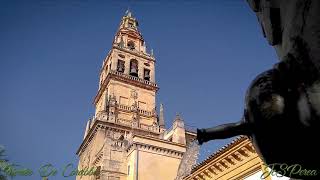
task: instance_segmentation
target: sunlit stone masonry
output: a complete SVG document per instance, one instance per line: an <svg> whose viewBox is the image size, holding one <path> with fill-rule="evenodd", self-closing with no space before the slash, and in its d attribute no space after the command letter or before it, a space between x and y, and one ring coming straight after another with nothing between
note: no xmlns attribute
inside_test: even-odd
<svg viewBox="0 0 320 180"><path fill-rule="evenodd" d="M156 105L156 94L159 88L156 83L155 76L155 64L156 60L153 54L152 49L148 54L144 39L138 29L138 22L128 10L122 19L118 30L112 43L112 47L102 64L100 75L99 88L94 100L95 110L95 114L92 118L88 120L84 134L84 139L77 152L79 159L78 169L83 169L94 166L100 169L99 173L94 176L77 176L77 180L91 180L95 179L108 180L171 180L175 179L180 162L188 144L197 136L194 132L186 130L183 119L178 115L174 120L172 127L166 129L165 124L163 106L160 105L159 115L157 112Z"/></svg>
<svg viewBox="0 0 320 180"><path fill-rule="evenodd" d="M212 154L203 161L194 166L190 174L182 179L185 180L289 180L290 178L285 177L277 173L271 169L266 167L264 163L258 155L255 150L250 140L245 136L239 136L229 143L222 147L217 151Z"/></svg>

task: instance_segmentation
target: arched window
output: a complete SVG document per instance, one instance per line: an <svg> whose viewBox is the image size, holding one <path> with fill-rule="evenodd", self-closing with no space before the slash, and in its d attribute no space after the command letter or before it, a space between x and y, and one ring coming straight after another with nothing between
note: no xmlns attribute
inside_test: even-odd
<svg viewBox="0 0 320 180"><path fill-rule="evenodd" d="M135 45L133 41L129 41L127 45L130 50L134 50L135 49Z"/></svg>
<svg viewBox="0 0 320 180"><path fill-rule="evenodd" d="M131 60L130 61L130 75L137 77L138 77L138 61L134 59L133 59Z"/></svg>
<svg viewBox="0 0 320 180"><path fill-rule="evenodd" d="M125 62L122 60L118 60L117 69L118 72L124 73L125 67Z"/></svg>
<svg viewBox="0 0 320 180"><path fill-rule="evenodd" d="M150 81L150 70L145 68L144 71L144 80Z"/></svg>

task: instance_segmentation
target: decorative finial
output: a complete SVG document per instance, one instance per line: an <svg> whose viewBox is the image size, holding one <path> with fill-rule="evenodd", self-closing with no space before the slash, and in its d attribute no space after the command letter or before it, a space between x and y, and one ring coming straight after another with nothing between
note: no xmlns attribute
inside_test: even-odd
<svg viewBox="0 0 320 180"><path fill-rule="evenodd" d="M154 53L152 48L150 53L152 57L153 55L154 57Z"/></svg>
<svg viewBox="0 0 320 180"><path fill-rule="evenodd" d="M163 128L165 128L164 112L163 104L160 104L160 109L159 122L159 126Z"/></svg>
<svg viewBox="0 0 320 180"><path fill-rule="evenodd" d="M125 13L125 14L127 17L131 17L132 15L131 11L130 11L129 7L128 7Z"/></svg>
<svg viewBox="0 0 320 180"><path fill-rule="evenodd" d="M178 113L177 111L175 120L181 120L182 122L182 119L179 112Z"/></svg>

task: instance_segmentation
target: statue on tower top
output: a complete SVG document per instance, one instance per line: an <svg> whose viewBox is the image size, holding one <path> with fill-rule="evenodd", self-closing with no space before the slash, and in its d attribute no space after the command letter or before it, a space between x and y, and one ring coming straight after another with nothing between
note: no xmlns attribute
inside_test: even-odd
<svg viewBox="0 0 320 180"><path fill-rule="evenodd" d="M130 10L128 9L130 8L128 8L125 13L126 16L128 17L132 17L132 14Z"/></svg>

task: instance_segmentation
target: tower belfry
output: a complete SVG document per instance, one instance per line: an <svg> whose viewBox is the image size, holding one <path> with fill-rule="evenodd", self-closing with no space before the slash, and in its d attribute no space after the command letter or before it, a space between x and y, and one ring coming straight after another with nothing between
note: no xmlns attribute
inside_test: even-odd
<svg viewBox="0 0 320 180"><path fill-rule="evenodd" d="M94 117L88 121L86 128L84 139L77 153L80 157L78 169L83 169L86 167L99 166L101 170L98 178L109 180L167 180L173 180L189 139L194 139L195 135L194 133L182 130L177 131L174 127L166 130L164 124L163 109L161 104L160 117L160 122L156 109L156 94L159 88L156 83L155 76L155 57L147 52L145 41L139 30L138 21L128 9L121 21L112 43L112 47L103 62L100 71L98 91L94 99L95 113ZM76 178L83 180L93 178L84 176Z"/></svg>

